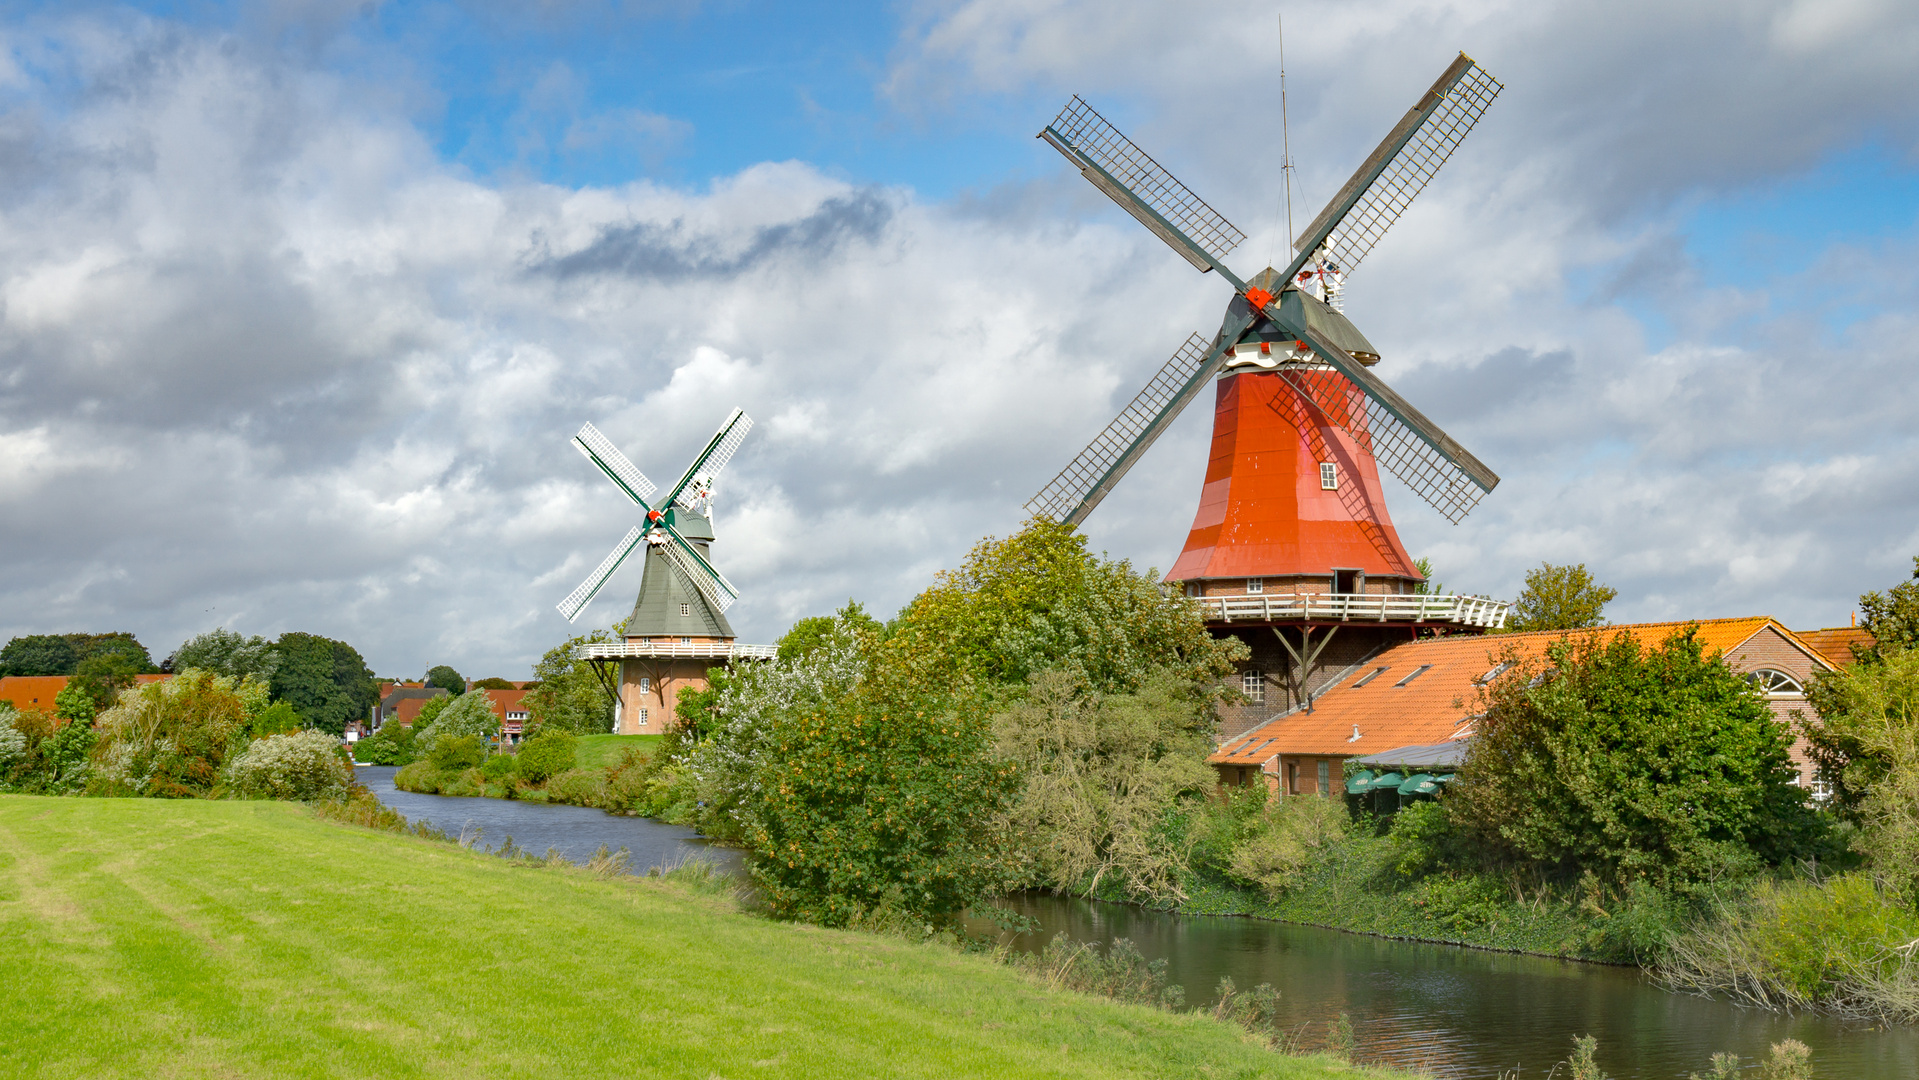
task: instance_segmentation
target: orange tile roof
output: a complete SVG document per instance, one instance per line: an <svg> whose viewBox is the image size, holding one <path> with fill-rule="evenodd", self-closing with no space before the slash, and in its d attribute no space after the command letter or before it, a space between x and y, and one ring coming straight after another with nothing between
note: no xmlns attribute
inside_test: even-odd
<svg viewBox="0 0 1919 1080"><path fill-rule="evenodd" d="M55 697L68 683L69 676L0 676L0 701L10 701L20 710L32 709L53 710ZM143 674L135 677L137 684L144 685L173 678L168 674Z"/></svg>
<svg viewBox="0 0 1919 1080"><path fill-rule="evenodd" d="M507 711L524 711L522 701L529 691L517 689L511 690L486 689L480 692L486 693L495 715L504 719Z"/></svg>
<svg viewBox="0 0 1919 1080"><path fill-rule="evenodd" d="M1312 712L1296 711L1274 719L1225 745L1208 759L1215 765L1259 765L1279 755L1355 756L1380 753L1406 746L1439 744L1469 735L1481 679L1492 672L1507 647L1517 648L1524 657L1540 656L1551 643L1578 632L1545 631L1494 635L1457 635L1413 640L1382 651L1317 698ZM1770 617L1699 620L1699 638L1708 652L1728 652L1770 625L1822 664L1824 659ZM1651 647L1688 625L1687 621L1606 626L1597 630L1608 637L1623 631Z"/></svg>
<svg viewBox="0 0 1919 1080"><path fill-rule="evenodd" d="M1852 647L1869 648L1875 644L1875 639L1864 627L1850 626L1798 632L1797 636L1808 645L1820 653L1836 667L1848 667L1854 663Z"/></svg>

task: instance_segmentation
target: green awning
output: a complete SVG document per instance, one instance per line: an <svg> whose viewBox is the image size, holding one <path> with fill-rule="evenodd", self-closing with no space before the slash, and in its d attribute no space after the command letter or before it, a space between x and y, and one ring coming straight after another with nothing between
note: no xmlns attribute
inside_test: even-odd
<svg viewBox="0 0 1919 1080"><path fill-rule="evenodd" d="M1429 795L1438 791L1439 785L1435 777L1430 774L1420 773L1406 778L1398 787L1398 792L1402 795Z"/></svg>
<svg viewBox="0 0 1919 1080"><path fill-rule="evenodd" d="M1370 783L1376 775L1372 770L1361 770L1346 779L1346 790L1348 794L1361 794L1367 791Z"/></svg>
<svg viewBox="0 0 1919 1080"><path fill-rule="evenodd" d="M1405 778L1399 772L1388 772L1375 777L1369 782L1364 791L1375 792L1388 789L1397 789Z"/></svg>

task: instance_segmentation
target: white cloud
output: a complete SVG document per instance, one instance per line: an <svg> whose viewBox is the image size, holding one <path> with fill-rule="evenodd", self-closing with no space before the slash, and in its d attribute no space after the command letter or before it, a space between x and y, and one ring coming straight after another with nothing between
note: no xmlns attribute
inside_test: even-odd
<svg viewBox="0 0 1919 1080"><path fill-rule="evenodd" d="M176 28L129 19L67 24L59 41L14 44L75 66L57 78L18 63L0 136L35 149L0 161L0 281L0 633L132 628L157 651L221 622L252 633L303 629L353 640L384 674L450 661L470 674L516 675L569 629L551 608L632 523L632 508L566 444L591 419L665 484L736 404L760 423L720 487L718 563L746 593L731 615L749 641L856 597L887 615L984 534L1016 527L1022 503L1082 446L1192 329L1210 334L1226 297L1065 170L947 205L839 179L801 162L761 163L696 191L643 183L572 190L513 179L482 183L445 164L375 90ZM1353 280L1348 309L1386 356L1379 371L1506 477L1498 491L1456 529L1392 488L1402 535L1456 589L1510 596L1537 561L1584 561L1622 591L1620 618L1767 612L1800 624L1841 620L1856 593L1904 575L1919 468L1908 367L1919 278L1907 243L1844 253L1872 310L1830 330L1844 297L1815 297L1779 318L1762 290L1696 293L1674 236L1683 200L1790 172L1871 127L1913 141L1911 75L1853 71L1829 42L1910 29L1881 9L1825 23L1788 6L1696 10L1406 2L1341 6L1293 28L1295 137L1306 188L1324 196L1460 43L1509 82L1486 124ZM1155 154L1253 232L1241 256L1256 263L1275 245L1268 44L1241 9L961 3L940 9L904 44L888 85L903 108L962 108L969 95L1079 90L1103 96ZM1211 416L1203 404L1181 419L1087 525L1094 544L1147 565L1170 565L1193 513ZM621 575L586 617L601 624L626 613L638 571ZM1790 95L1766 72L1788 51L1804 66ZM1846 94L1864 104L1813 131Z"/></svg>

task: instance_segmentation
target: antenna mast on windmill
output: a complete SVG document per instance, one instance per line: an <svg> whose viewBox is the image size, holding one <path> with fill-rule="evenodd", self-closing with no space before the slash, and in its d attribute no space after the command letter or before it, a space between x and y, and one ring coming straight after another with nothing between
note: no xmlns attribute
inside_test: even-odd
<svg viewBox="0 0 1919 1080"><path fill-rule="evenodd" d="M1478 631L1504 624L1506 605L1481 598L1419 595L1420 575L1392 527L1377 472L1381 464L1454 524L1499 483L1495 474L1371 371L1379 354L1339 309L1345 279L1428 184L1503 88L1463 52L1397 123L1292 245L1296 253L1284 271L1269 267L1244 280L1222 261L1246 236L1076 96L1040 134L1089 180L1201 272L1215 272L1234 289L1220 329L1210 342L1194 333L1104 431L1025 506L1032 514L1078 526L1210 381L1217 387L1212 451L1193 528L1168 577L1205 604L1216 635L1265 627L1274 633L1246 635L1254 654L1240 674L1249 705L1224 718L1229 736L1299 703L1309 708L1320 660L1347 659L1347 666L1392 641L1423 632ZM1349 628L1334 653L1321 656L1341 627ZM1282 165L1282 181L1290 180L1290 155Z"/></svg>
<svg viewBox="0 0 1919 1080"><path fill-rule="evenodd" d="M622 642L581 645L574 655L591 663L614 704L616 734L658 733L671 724L680 691L705 687L710 666L738 659L771 659L773 648L738 644L724 614L740 593L710 562L712 495L716 479L743 442L753 423L736 407L664 498L648 503L657 488L609 439L587 422L571 442L642 511L643 523L632 528L590 575L557 606L572 623L643 541L646 552L640 590Z"/></svg>

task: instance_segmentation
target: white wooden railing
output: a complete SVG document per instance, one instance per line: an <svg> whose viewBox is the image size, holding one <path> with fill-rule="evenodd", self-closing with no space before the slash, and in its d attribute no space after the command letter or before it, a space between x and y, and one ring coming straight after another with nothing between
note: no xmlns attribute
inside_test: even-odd
<svg viewBox="0 0 1919 1080"><path fill-rule="evenodd" d="M1481 597L1450 595L1330 594L1220 596L1196 598L1209 620L1223 622L1248 621L1265 622L1303 620L1319 621L1444 622L1490 628L1503 628L1511 604Z"/></svg>
<svg viewBox="0 0 1919 1080"><path fill-rule="evenodd" d="M623 658L674 659L772 660L778 652L774 646L740 644L726 641L689 643L673 642L630 641L625 642L578 645L573 654L576 659L618 659Z"/></svg>

